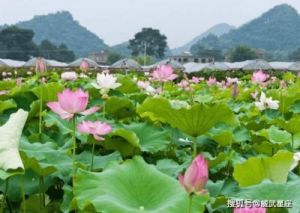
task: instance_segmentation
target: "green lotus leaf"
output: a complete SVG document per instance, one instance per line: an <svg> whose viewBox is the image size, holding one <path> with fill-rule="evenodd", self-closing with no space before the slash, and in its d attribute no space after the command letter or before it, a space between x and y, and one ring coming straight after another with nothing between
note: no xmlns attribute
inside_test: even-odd
<svg viewBox="0 0 300 213"><path fill-rule="evenodd" d="M292 140L292 135L288 132L284 130L280 130L279 128L275 126L272 126L268 129L264 129L260 131L258 135L262 136L266 138L272 143L277 144L275 143L291 144Z"/></svg>
<svg viewBox="0 0 300 213"><path fill-rule="evenodd" d="M50 112L49 112L44 116L45 126L48 128L55 126L59 127L59 131L64 135L66 134L70 134L72 131L72 126L71 122L66 121L59 118L59 116L54 113Z"/></svg>
<svg viewBox="0 0 300 213"><path fill-rule="evenodd" d="M2 169L5 171L12 169L12 170L20 168L24 168L19 152L19 144L22 133L22 131L28 116L28 112L25 111L21 109L15 113L11 114L9 119L4 125L0 127L0 136L1 134L0 141L0 169Z"/></svg>
<svg viewBox="0 0 300 213"><path fill-rule="evenodd" d="M136 154L140 149L140 143L139 139L136 134L132 131L128 129L122 128L117 128L109 135L112 137L108 137L104 140L106 141L101 142L101 145L105 147L105 149L109 150L118 151L122 154L123 157L132 156Z"/></svg>
<svg viewBox="0 0 300 213"><path fill-rule="evenodd" d="M122 119L128 117L134 116L135 114L135 108L132 102L129 98L123 97L112 97L106 101L105 104L105 112L110 115L117 119Z"/></svg>
<svg viewBox="0 0 300 213"><path fill-rule="evenodd" d="M47 84L43 84L39 86L32 89L32 92L39 98L41 98L41 92L42 90L42 94L43 102L57 101L57 94L63 90L63 85L59 83L53 82Z"/></svg>
<svg viewBox="0 0 300 213"><path fill-rule="evenodd" d="M176 109L172 108L170 103L167 99L161 98L147 98L144 103L137 108L137 112L139 113L141 117L148 117L154 121L159 121L169 123L172 127L177 128L189 135L195 137L205 133L215 125L219 122L225 122L231 124L236 122L235 118L232 112L226 104L220 103L212 105L198 104L193 105L191 108L186 108Z"/></svg>
<svg viewBox="0 0 300 213"><path fill-rule="evenodd" d="M293 161L293 153L287 151L281 150L272 157L253 157L249 158L246 162L239 164L235 164L234 169L233 176L240 186L249 186L261 183L264 180L268 179L275 183L285 183L287 180L288 174Z"/></svg>
<svg viewBox="0 0 300 213"><path fill-rule="evenodd" d="M145 152L149 152L153 153L165 149L166 147L170 142L170 137L167 131L146 123L133 123L129 125L126 125L125 128L134 132L137 136L139 139L139 143L141 151Z"/></svg>
<svg viewBox="0 0 300 213"><path fill-rule="evenodd" d="M298 180L285 183L274 183L269 181L265 181L258 185L251 186L243 188L240 189L240 191L232 193L231 198L236 199L242 199L259 200L264 201L262 200L288 201L292 201L292 208L288 208L288 212L291 213L299 213L300 205L300 198L299 187L300 183L299 178ZM283 208L279 208L280 212L285 212Z"/></svg>
<svg viewBox="0 0 300 213"><path fill-rule="evenodd" d="M297 116L293 116L290 120L286 121L282 119L277 120L276 123L283 129L287 131L292 134L295 134L300 132L300 117L299 115Z"/></svg>
<svg viewBox="0 0 300 213"><path fill-rule="evenodd" d="M159 160L156 165L157 169L164 173L168 175L176 178L181 171L182 171L187 167L183 164L184 165L179 165L178 163L173 160L169 159L161 159L163 160Z"/></svg>
<svg viewBox="0 0 300 213"><path fill-rule="evenodd" d="M1 101L0 102L0 114L2 114L5 110L9 109L13 109L17 107L16 102L15 104L14 100L10 99L9 100Z"/></svg>
<svg viewBox="0 0 300 213"><path fill-rule="evenodd" d="M128 94L129 93L135 93L140 91L140 90L137 85L132 79L130 76L118 75L118 82L121 83L121 86L115 89L118 91L122 93Z"/></svg>
<svg viewBox="0 0 300 213"><path fill-rule="evenodd" d="M59 149L55 143L48 142L43 144L41 143L30 143L23 139L20 146L20 150L23 161L26 168L30 168L34 171L41 176L46 176L54 173L56 171L55 176L59 177L62 179L66 179L70 176L72 167L72 159L67 155L67 150L63 150Z"/></svg>
<svg viewBox="0 0 300 213"><path fill-rule="evenodd" d="M141 157L136 157L131 160L125 161L122 165L112 164L101 173L94 173L82 170L78 171L74 188L74 198L79 209L83 211L98 212L111 212L134 213L142 212L157 213L181 213L187 211L188 201L188 195L178 181L160 172L153 166L146 164ZM203 212L207 197L205 196L196 196L193 200L193 207L192 212Z"/></svg>
<svg viewBox="0 0 300 213"><path fill-rule="evenodd" d="M37 175L34 171L30 169L26 169L24 174L20 175L16 175L9 177L8 181L8 185L7 196L8 196L10 201L20 202L22 198L22 195L20 190L21 178L24 178L24 186L26 195L32 195L38 193L39 193L39 175ZM52 185L53 184L54 184L53 178L49 176L48 176L44 178L45 187L46 189ZM4 191L6 183L5 182L0 180L0 191Z"/></svg>
<svg viewBox="0 0 300 213"><path fill-rule="evenodd" d="M98 170L103 169L111 162L121 162L122 160L120 153L116 152L113 152L113 153L106 155L94 155L93 168L93 170ZM88 151L84 151L78 155L76 159L84 164L86 164L89 169L90 166L92 157L92 153Z"/></svg>

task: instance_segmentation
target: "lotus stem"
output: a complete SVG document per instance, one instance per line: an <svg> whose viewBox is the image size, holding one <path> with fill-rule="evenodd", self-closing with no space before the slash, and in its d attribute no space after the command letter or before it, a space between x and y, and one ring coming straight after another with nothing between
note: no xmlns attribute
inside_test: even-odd
<svg viewBox="0 0 300 213"><path fill-rule="evenodd" d="M197 155L197 138L195 137L193 137L193 160Z"/></svg>
<svg viewBox="0 0 300 213"><path fill-rule="evenodd" d="M44 180L44 176L40 176L39 180L40 184L40 207L41 211L42 209L45 205L45 187Z"/></svg>
<svg viewBox="0 0 300 213"><path fill-rule="evenodd" d="M25 174L24 174L20 176L21 180L21 186L22 200L23 205L22 206L22 212L25 213L26 213L26 203L25 194L24 179Z"/></svg>
<svg viewBox="0 0 300 213"><path fill-rule="evenodd" d="M72 136L73 142L73 155L72 170L72 177L73 187L75 182L76 168L76 117L74 117L72 122L73 126Z"/></svg>
<svg viewBox="0 0 300 213"><path fill-rule="evenodd" d="M192 211L192 199L193 197L191 193L189 196L189 203L188 204L187 213L191 213Z"/></svg>
<svg viewBox="0 0 300 213"><path fill-rule="evenodd" d="M105 119L105 114L106 112L105 109L106 111L105 106L105 101L103 99L103 119Z"/></svg>
<svg viewBox="0 0 300 213"><path fill-rule="evenodd" d="M42 128L42 119L43 103L43 89L41 84L40 86L40 98L39 113L39 135L41 138Z"/></svg>
<svg viewBox="0 0 300 213"><path fill-rule="evenodd" d="M92 157L91 162L90 171L93 171L94 155L95 144L93 141L92 150Z"/></svg>
<svg viewBox="0 0 300 213"><path fill-rule="evenodd" d="M5 187L2 200L3 201L1 207L1 213L3 213L5 208L5 202L8 206L8 203L6 199L7 195L8 187L9 183L9 179L8 177L5 181Z"/></svg>

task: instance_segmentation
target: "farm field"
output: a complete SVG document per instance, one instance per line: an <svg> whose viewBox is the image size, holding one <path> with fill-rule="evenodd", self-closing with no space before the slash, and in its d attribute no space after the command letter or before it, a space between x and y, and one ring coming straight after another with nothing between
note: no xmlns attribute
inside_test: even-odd
<svg viewBox="0 0 300 213"><path fill-rule="evenodd" d="M227 72L200 72L187 75L177 71L166 65L159 66L151 72L117 72L101 71L96 74L94 70L84 69L73 72L65 72L54 70L45 70L43 64L35 71L25 71L3 70L0 85L0 169L1 212L75 212L132 213L145 212L149 213L248 212L283 212L298 213L300 208L299 178L300 170L300 80L296 73L279 71L268 73L261 70L243 73ZM247 205L257 207L246 210Z"/></svg>

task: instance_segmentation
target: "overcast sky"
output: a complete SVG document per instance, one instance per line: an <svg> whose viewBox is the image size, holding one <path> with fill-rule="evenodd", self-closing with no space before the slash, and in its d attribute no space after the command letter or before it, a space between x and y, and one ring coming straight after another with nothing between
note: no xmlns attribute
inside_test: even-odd
<svg viewBox="0 0 300 213"><path fill-rule="evenodd" d="M168 38L169 47L177 47L186 43L212 26L216 24L224 22L233 25L238 26L260 15L277 4L287 3L293 6L300 12L300 0L0 0L1 4L0 11L0 25L5 24L12 24L19 21L31 19L35 15L40 15L65 10L70 11L77 20L84 26L95 33L109 45L117 44L132 38L136 32L140 31L142 27L151 27L160 29Z"/></svg>

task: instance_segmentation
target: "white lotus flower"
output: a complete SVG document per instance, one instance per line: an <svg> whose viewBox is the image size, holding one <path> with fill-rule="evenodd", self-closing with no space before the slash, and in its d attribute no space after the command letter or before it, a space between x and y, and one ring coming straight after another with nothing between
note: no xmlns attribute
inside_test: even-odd
<svg viewBox="0 0 300 213"><path fill-rule="evenodd" d="M279 101L277 100L272 100L271 96L270 98L267 98L265 94L265 93L262 92L260 98L260 100L255 102L255 106L260 110L262 111L268 108L273 109L278 109L279 107Z"/></svg>
<svg viewBox="0 0 300 213"><path fill-rule="evenodd" d="M293 160L293 162L290 168L290 172L291 171L295 168L296 168L300 160L300 152L296 152L298 153L294 153Z"/></svg>
<svg viewBox="0 0 300 213"><path fill-rule="evenodd" d="M0 162L0 169L2 169L6 171L10 169L24 168L19 152L19 144L22 133L23 128L27 119L28 114L29 113L25 111L21 109L11 115L9 119L4 125L0 127Z"/></svg>
<svg viewBox="0 0 300 213"><path fill-rule="evenodd" d="M117 83L117 78L110 74L106 73L99 74L98 72L97 77L97 83L92 83L92 87L93 85L96 89L100 89L102 94L104 94L108 93L110 89L115 89L122 85L119 83Z"/></svg>
<svg viewBox="0 0 300 213"><path fill-rule="evenodd" d="M190 109L191 107L186 101L176 100L170 100L171 107L175 109L182 109L180 108Z"/></svg>
<svg viewBox="0 0 300 213"><path fill-rule="evenodd" d="M61 74L61 79L65 80L66 81L75 81L77 79L77 75L76 72L65 72Z"/></svg>

